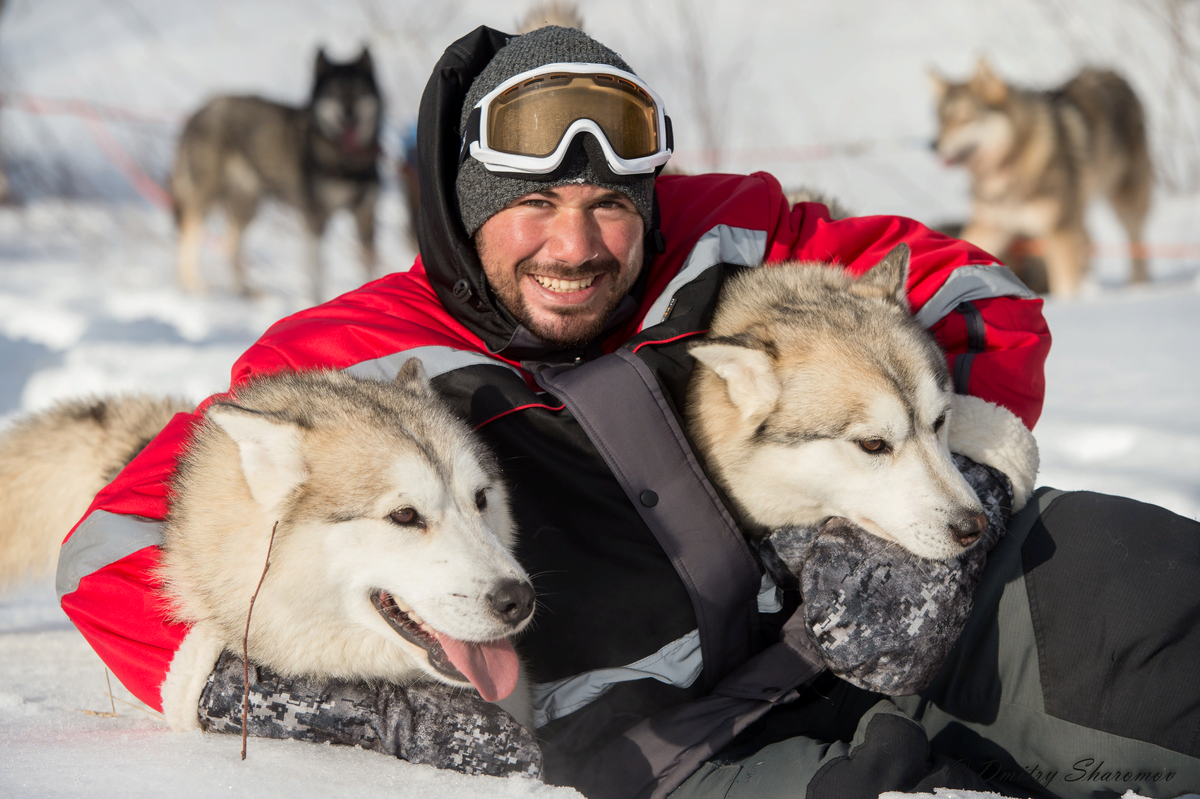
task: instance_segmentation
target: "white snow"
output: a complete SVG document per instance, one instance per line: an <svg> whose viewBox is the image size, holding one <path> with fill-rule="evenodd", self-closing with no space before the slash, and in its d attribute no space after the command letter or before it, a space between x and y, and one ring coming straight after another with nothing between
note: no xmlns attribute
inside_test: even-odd
<svg viewBox="0 0 1200 799"><path fill-rule="evenodd" d="M180 120L206 96L216 92L257 91L295 102L304 98L313 50L322 41L339 58L370 42L391 106L385 147L392 158L437 52L479 23L510 30L527 5L476 0L441 4L267 0L197 3L10 0L0 21L0 88L9 95L0 118L0 143L22 204L0 208L0 422L78 394L136 390L179 394L197 400L226 386L231 362L274 320L308 304L301 226L290 211L268 206L248 232L245 249L260 300L234 298L220 249L220 220L212 220L201 269L214 291L206 299L182 295L173 282L173 227L168 213L133 187L137 175L114 165L123 151L150 177L162 183ZM1077 13L1057 28L1035 0L845 0L820 6L780 0L692 4L709 66L706 88L699 92L682 56L697 42L678 18L685 3L584 2L582 14L594 35L618 49L663 96L676 122L681 164L697 170L709 161L697 121L704 96L719 109L723 169L773 171L784 183L817 185L863 213L898 213L933 222L966 216L965 176L941 168L923 145L933 132L925 66L961 76L986 51L1004 73L1026 83L1053 84L1088 59L1122 67L1144 93L1152 115L1164 113L1165 57L1155 29L1119 0L1063 0L1054 8L1104 8L1104 13ZM243 764L237 737L173 734L114 681L110 705L105 668L57 608L51 586L42 582L0 597L0 794L33 797L92 795L212 795L412 797L579 796L524 780L467 778L352 749L253 739ZM1048 301L1045 310L1055 341L1048 366L1046 410L1035 431L1042 450L1041 484L1122 494L1200 517L1200 225L1200 196L1159 193L1148 236L1157 245L1185 245L1182 257L1155 259L1150 286L1126 288L1124 261L1110 252L1122 237L1108 209L1093 208L1090 225L1102 250L1086 295L1071 302ZM332 294L362 281L349 219L334 223L324 247ZM381 257L389 270L411 263L399 195L390 185L379 212ZM100 124L66 113L31 113L30 99L86 99L110 115ZM1155 128L1157 152L1178 161L1180 142Z"/></svg>

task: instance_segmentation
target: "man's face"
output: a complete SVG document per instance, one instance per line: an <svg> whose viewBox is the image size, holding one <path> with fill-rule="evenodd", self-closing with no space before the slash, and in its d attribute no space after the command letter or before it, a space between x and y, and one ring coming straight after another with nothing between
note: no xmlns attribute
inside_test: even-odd
<svg viewBox="0 0 1200 799"><path fill-rule="evenodd" d="M488 219L475 235L475 244L490 286L505 307L530 331L543 341L567 347L580 345L596 337L615 308L635 282L643 266L643 219L626 195L587 184L568 184L522 196Z"/></svg>

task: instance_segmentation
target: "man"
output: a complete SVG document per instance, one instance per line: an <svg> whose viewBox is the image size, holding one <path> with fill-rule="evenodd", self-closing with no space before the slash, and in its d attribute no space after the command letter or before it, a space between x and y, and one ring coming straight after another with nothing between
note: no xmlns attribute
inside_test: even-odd
<svg viewBox="0 0 1200 799"><path fill-rule="evenodd" d="M1055 671L1036 693L1038 669L1064 669L1063 652L1033 648L1047 624L1067 636L1080 609L1106 613L1103 597L1067 595L1025 575L1047 601L1034 625L1009 585L1036 567L1053 572L1071 541L1028 533L1037 513L995 550L966 649L957 650L929 700L890 702L829 677L807 653L778 639L786 611L758 606L762 569L683 442L676 416L692 365L685 345L705 328L726 271L791 259L836 261L860 273L902 241L911 247L909 296L946 351L958 389L1003 404L1032 426L1040 413L1049 337L1036 300L984 253L902 218L879 217L832 222L819 204L790 207L770 175L654 178L671 152L671 132L660 102L619 56L580 32L548 27L516 39L482 27L452 45L434 70L420 108L421 258L414 267L278 323L234 365L232 383L284 368L337 368L385 379L410 357L420 357L436 389L485 436L505 466L521 535L519 557L537 581L539 620L520 645L534 685L537 730L548 780L577 786L589 796L876 796L881 790L998 784L1036 789L1018 745L1035 724L1087 725L1104 753L1125 736L1167 753L1176 774L1196 765L1194 705L1168 723L1151 711L1140 736L1128 706L1129 667L1108 673L1117 713L1080 719L1047 691L1072 680ZM153 707L175 702L218 729L242 666L229 654L197 664L184 627L164 623L154 612L155 521L166 512L166 481L197 417L179 417L101 494L64 549L94 553L59 568L80 576L63 589L62 606L125 685ZM264 734L359 743L423 762L450 765L427 740L415 746L405 736L454 701L486 716L477 697L444 693L427 702L420 686L302 686L260 675L258 694L311 692L329 723L302 721ZM531 748L488 722L474 737L512 762ZM592 95L619 79L617 113ZM1097 525L1099 514L1075 501L1070 518ZM996 657L996 636L1014 643L1015 663ZM1174 559L1179 572L1196 576L1195 552ZM181 686L178 675L198 669L211 678ZM1165 667L1174 686L1182 669L1176 657ZM1198 652L1187 631L1186 658Z"/></svg>

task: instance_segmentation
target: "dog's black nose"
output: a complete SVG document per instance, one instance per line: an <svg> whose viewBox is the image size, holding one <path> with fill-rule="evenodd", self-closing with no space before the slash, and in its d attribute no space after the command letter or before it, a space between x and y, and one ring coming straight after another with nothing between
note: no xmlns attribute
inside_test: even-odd
<svg viewBox="0 0 1200 799"><path fill-rule="evenodd" d="M965 548L976 542L987 528L988 522L987 516L981 512L965 514L957 523L951 525L951 531L958 543Z"/></svg>
<svg viewBox="0 0 1200 799"><path fill-rule="evenodd" d="M510 626L515 626L530 616L534 610L535 602L534 590L530 584L524 581L513 579L503 581L497 585L495 590L487 596L492 608L497 617Z"/></svg>

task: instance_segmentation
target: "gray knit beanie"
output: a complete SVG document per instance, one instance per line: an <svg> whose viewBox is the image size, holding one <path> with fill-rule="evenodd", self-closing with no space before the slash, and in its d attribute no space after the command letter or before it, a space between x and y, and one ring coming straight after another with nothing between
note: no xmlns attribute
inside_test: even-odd
<svg viewBox="0 0 1200 799"><path fill-rule="evenodd" d="M625 194L638 209L649 232L652 217L654 178L652 174L609 180L603 180L591 165L598 159L603 164L604 155L597 142L589 135L584 137L583 147L570 155L552 180L527 180L494 174L473 158L467 157L460 166L455 182L460 216L469 236L473 236L488 219L517 197L565 184L590 184ZM579 30L552 26L547 26L515 38L500 50L474 80L464 102L460 122L460 135L474 106L490 91L512 76L550 63L592 63L608 65L632 73L632 69L618 54Z"/></svg>

